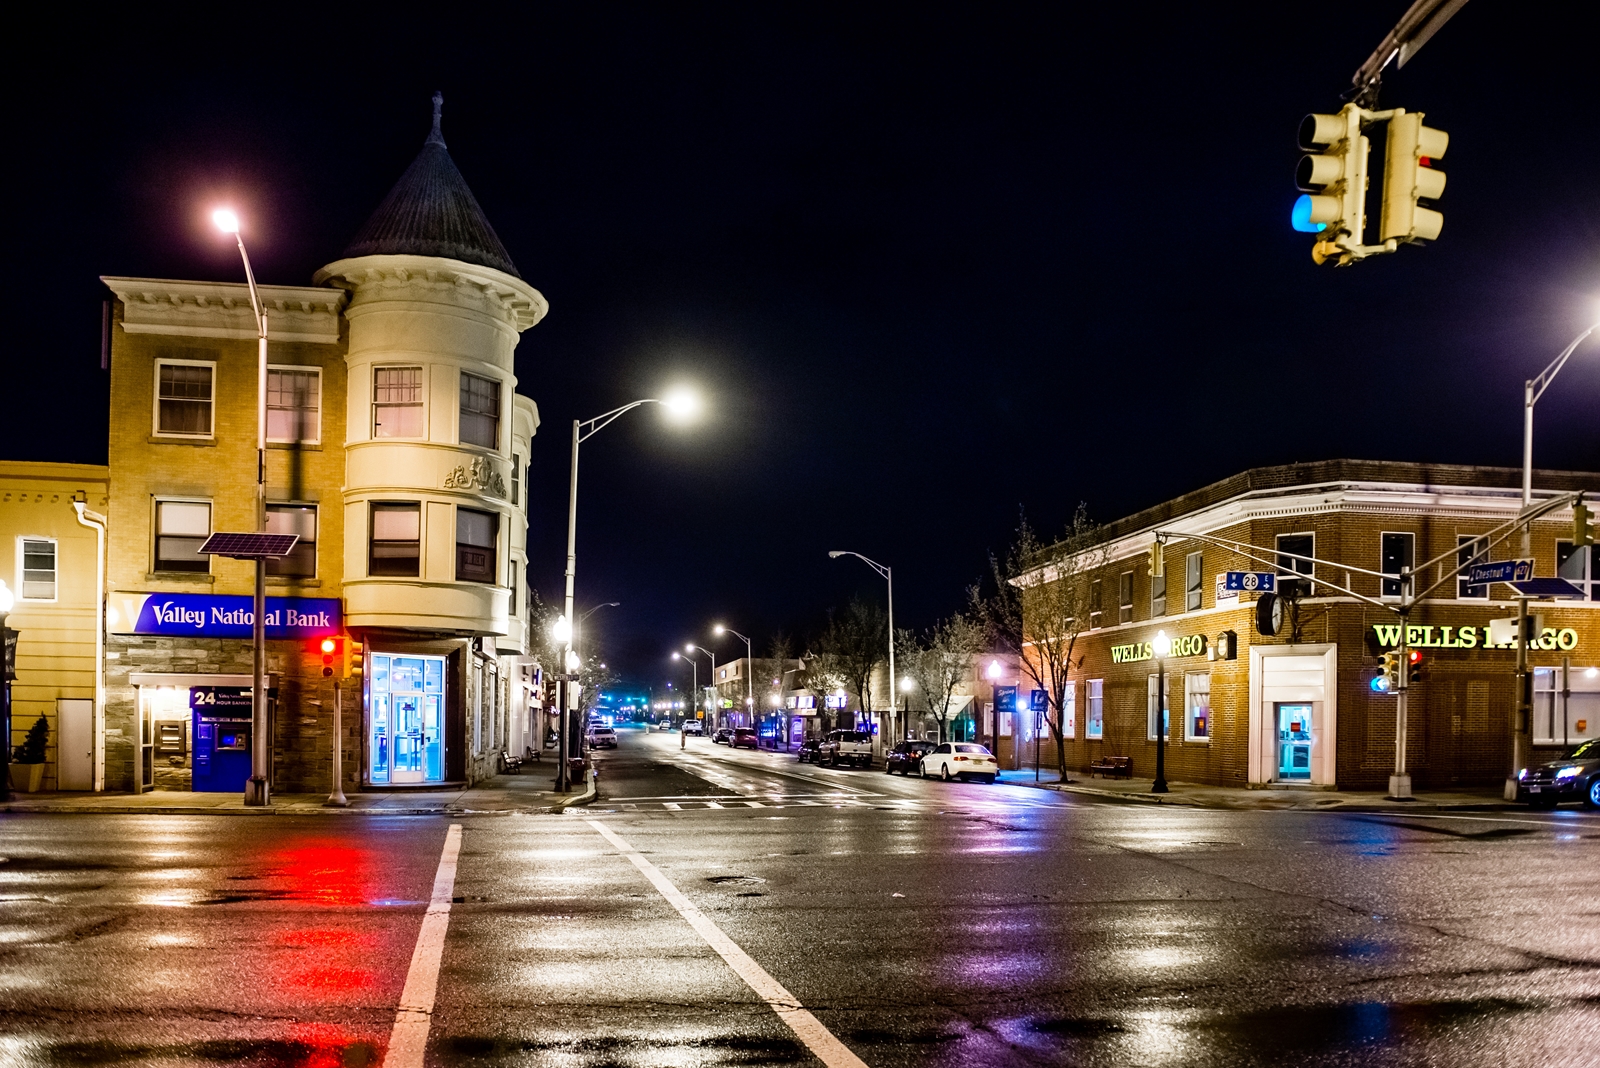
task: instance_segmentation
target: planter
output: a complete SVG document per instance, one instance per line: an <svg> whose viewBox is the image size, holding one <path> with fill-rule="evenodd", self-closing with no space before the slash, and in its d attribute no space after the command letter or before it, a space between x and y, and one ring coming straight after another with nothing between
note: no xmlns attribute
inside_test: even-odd
<svg viewBox="0 0 1600 1068"><path fill-rule="evenodd" d="M45 765L43 763L31 764L11 763L9 767L10 784L13 791L33 793L39 790L42 782Z"/></svg>

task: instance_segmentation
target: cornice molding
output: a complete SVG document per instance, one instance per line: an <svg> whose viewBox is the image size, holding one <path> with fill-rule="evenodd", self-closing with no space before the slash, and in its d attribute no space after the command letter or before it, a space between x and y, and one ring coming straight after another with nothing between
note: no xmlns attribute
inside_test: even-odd
<svg viewBox="0 0 1600 1068"><path fill-rule="evenodd" d="M548 311L548 303L541 293L520 279L494 269L445 258L410 255L377 255L338 260L320 269L313 280L351 291L351 314L358 314L361 306L380 301L411 300L468 308L491 314L520 333L538 323Z"/></svg>
<svg viewBox="0 0 1600 1068"><path fill-rule="evenodd" d="M127 334L149 334L219 339L255 339L257 332L247 284L102 276L101 280L123 305L122 327ZM335 344L339 341L339 315L347 295L341 290L329 287L258 286L258 290L268 314L269 341Z"/></svg>

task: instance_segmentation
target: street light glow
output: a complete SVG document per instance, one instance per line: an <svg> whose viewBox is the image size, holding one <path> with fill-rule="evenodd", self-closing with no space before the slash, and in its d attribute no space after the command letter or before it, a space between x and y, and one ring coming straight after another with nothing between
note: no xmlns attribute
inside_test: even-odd
<svg viewBox="0 0 1600 1068"><path fill-rule="evenodd" d="M701 412L702 402L698 393L686 387L678 387L665 394L660 402L671 421L682 423L692 421Z"/></svg>
<svg viewBox="0 0 1600 1068"><path fill-rule="evenodd" d="M1153 642L1153 650L1155 655L1160 658L1164 658L1169 655L1171 647L1171 641L1162 629L1157 634Z"/></svg>
<svg viewBox="0 0 1600 1068"><path fill-rule="evenodd" d="M713 629L715 634L722 635L725 631L724 625L720 624L715 625Z"/></svg>
<svg viewBox="0 0 1600 1068"><path fill-rule="evenodd" d="M578 654L572 650L568 650L566 656L566 665L568 673L574 673L578 672L581 666L581 660Z"/></svg>
<svg viewBox="0 0 1600 1068"><path fill-rule="evenodd" d="M1003 672L997 660L991 660L986 671L987 677L992 680L998 680Z"/></svg>
<svg viewBox="0 0 1600 1068"><path fill-rule="evenodd" d="M237 234L240 229L239 219L234 211L224 208L219 208L214 211L212 215L213 222L221 232L229 234Z"/></svg>
<svg viewBox="0 0 1600 1068"><path fill-rule="evenodd" d="M557 617L551 628L552 637L556 642L564 644L570 641L572 630L570 621L564 614Z"/></svg>

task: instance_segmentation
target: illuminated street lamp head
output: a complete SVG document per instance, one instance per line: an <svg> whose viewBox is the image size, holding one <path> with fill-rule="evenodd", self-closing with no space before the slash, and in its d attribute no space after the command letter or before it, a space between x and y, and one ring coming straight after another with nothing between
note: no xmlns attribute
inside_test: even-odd
<svg viewBox="0 0 1600 1068"><path fill-rule="evenodd" d="M566 656L566 664L568 673L574 673L578 672L581 666L581 660L579 656L575 651L569 650Z"/></svg>
<svg viewBox="0 0 1600 1068"><path fill-rule="evenodd" d="M902 677L900 680L900 688L905 692L910 693L914 684L912 679L908 677Z"/></svg>
<svg viewBox="0 0 1600 1068"><path fill-rule="evenodd" d="M715 625L713 629L715 634L722 635L725 631L724 625L720 624Z"/></svg>
<svg viewBox="0 0 1600 1068"><path fill-rule="evenodd" d="M701 398L696 392L686 387L678 387L665 394L660 402L671 421L683 423L691 421L700 413L702 406Z"/></svg>
<svg viewBox="0 0 1600 1068"><path fill-rule="evenodd" d="M1003 670L997 660L991 660L986 670L986 674L989 679L994 680L1000 678Z"/></svg>
<svg viewBox="0 0 1600 1068"><path fill-rule="evenodd" d="M828 556L831 558L837 558L847 554L843 551L829 551Z"/></svg>
<svg viewBox="0 0 1600 1068"><path fill-rule="evenodd" d="M565 643L570 640L572 632L571 623L564 614L557 617L551 628L552 637L556 642Z"/></svg>
<svg viewBox="0 0 1600 1068"><path fill-rule="evenodd" d="M224 208L219 208L214 211L212 215L213 222L221 232L229 234L237 234L240 229L239 219L234 211Z"/></svg>
<svg viewBox="0 0 1600 1068"><path fill-rule="evenodd" d="M675 660L681 659L681 654L675 650L672 654L672 659Z"/></svg>
<svg viewBox="0 0 1600 1068"><path fill-rule="evenodd" d="M685 653L692 654L695 648L692 643L688 643L685 647Z"/></svg>
<svg viewBox="0 0 1600 1068"><path fill-rule="evenodd" d="M1153 650L1156 657L1165 658L1170 653L1171 647L1171 641L1163 630L1158 631L1153 642Z"/></svg>

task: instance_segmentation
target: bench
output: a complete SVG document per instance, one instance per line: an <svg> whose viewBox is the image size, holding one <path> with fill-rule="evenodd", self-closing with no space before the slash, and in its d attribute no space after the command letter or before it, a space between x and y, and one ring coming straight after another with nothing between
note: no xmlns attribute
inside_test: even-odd
<svg viewBox="0 0 1600 1068"><path fill-rule="evenodd" d="M1091 776L1101 774L1113 778L1122 777L1131 779L1132 771L1132 758L1128 756L1107 756L1093 762L1088 766Z"/></svg>

